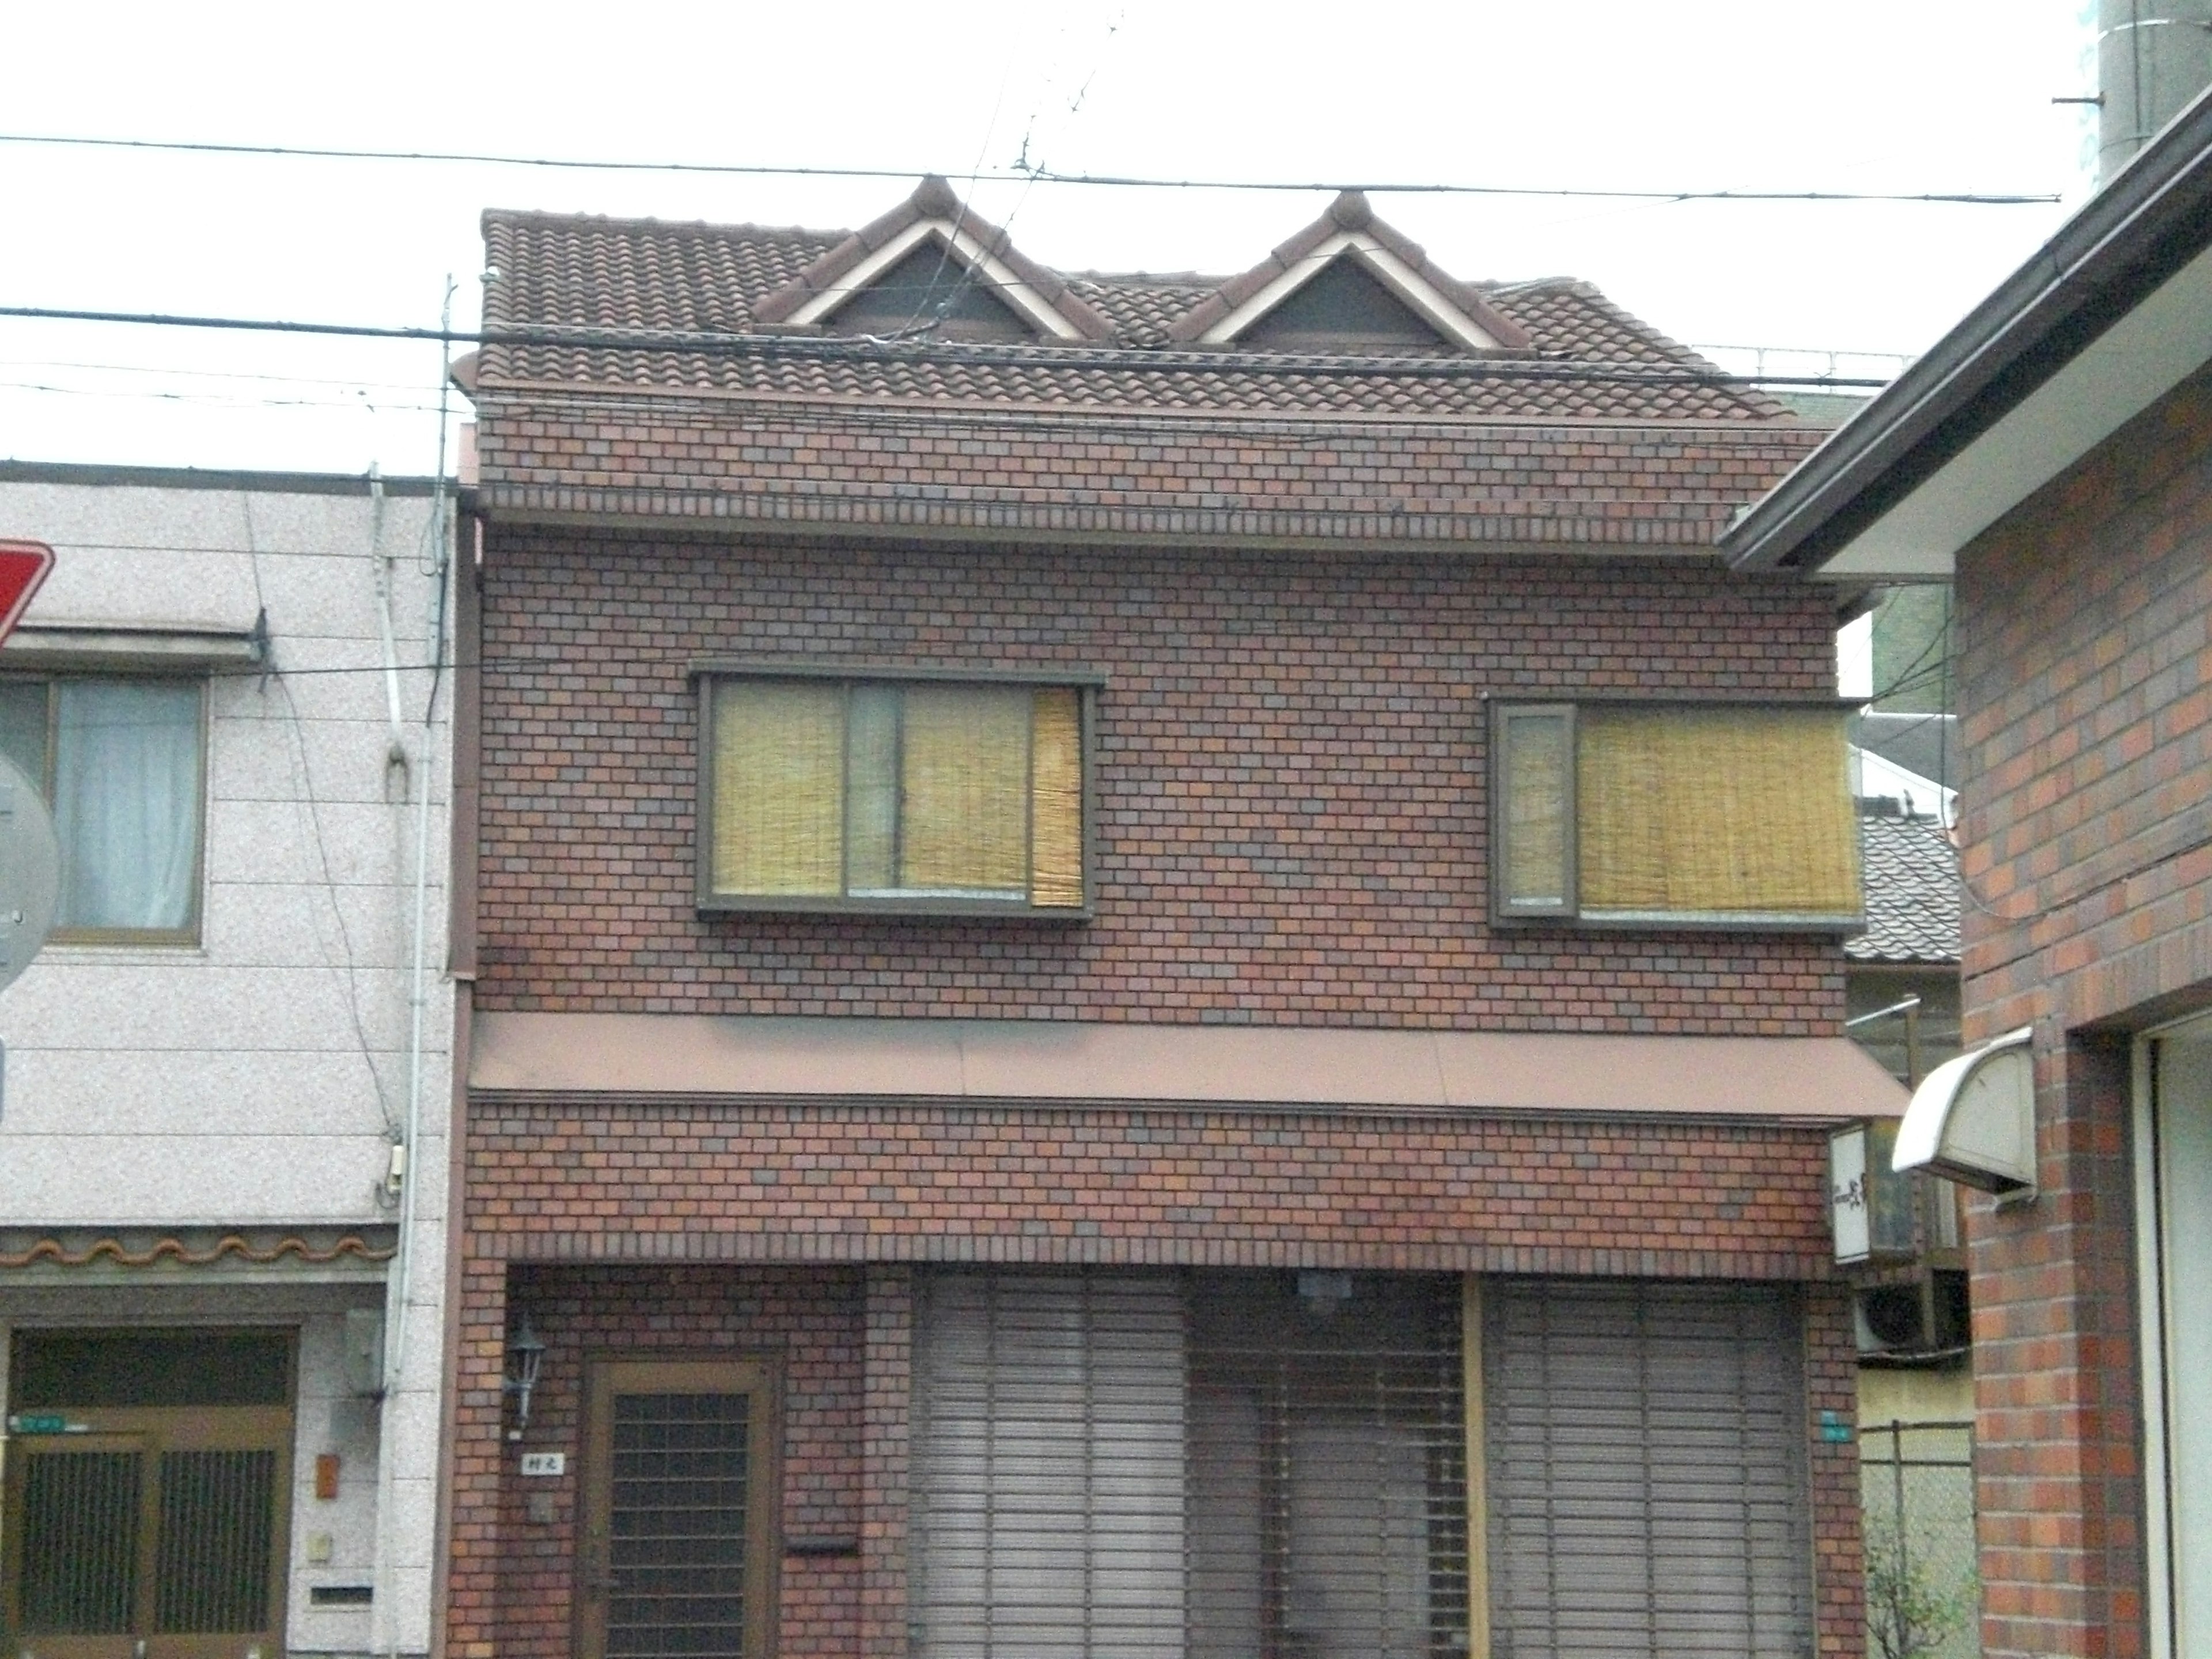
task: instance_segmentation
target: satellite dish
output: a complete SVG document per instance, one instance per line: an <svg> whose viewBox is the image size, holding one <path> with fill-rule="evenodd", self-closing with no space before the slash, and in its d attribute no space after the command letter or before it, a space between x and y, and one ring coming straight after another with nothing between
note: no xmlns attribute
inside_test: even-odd
<svg viewBox="0 0 2212 1659"><path fill-rule="evenodd" d="M58 840L40 788L12 763L0 757L0 990L7 988L27 968L46 940L54 922L60 877L60 858Z"/></svg>

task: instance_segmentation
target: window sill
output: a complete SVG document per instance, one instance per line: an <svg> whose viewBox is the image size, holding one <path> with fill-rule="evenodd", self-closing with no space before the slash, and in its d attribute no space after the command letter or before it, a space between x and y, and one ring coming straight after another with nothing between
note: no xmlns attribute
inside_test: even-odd
<svg viewBox="0 0 2212 1659"><path fill-rule="evenodd" d="M1822 935L1844 939L1863 932L1867 925L1863 915L1841 916L1787 913L1639 912L1585 912L1577 914L1492 913L1492 925L1516 931L1546 930L1577 933L1685 932Z"/></svg>
<svg viewBox="0 0 2212 1659"><path fill-rule="evenodd" d="M1037 907L1004 901L962 900L943 896L916 896L908 898L738 897L715 896L699 899L696 914L706 919L747 915L782 915L831 917L881 917L921 921L988 919L1016 923L1082 923L1094 919L1092 906Z"/></svg>
<svg viewBox="0 0 2212 1659"><path fill-rule="evenodd" d="M72 963L171 965L183 959L206 959L209 954L204 941L197 938L138 937L86 938L50 937L35 958L33 965L67 965Z"/></svg>

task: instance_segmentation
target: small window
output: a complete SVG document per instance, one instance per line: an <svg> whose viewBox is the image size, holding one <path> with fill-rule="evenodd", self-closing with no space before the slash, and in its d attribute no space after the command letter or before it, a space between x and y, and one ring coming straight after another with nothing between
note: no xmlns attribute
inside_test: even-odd
<svg viewBox="0 0 2212 1659"><path fill-rule="evenodd" d="M1085 908L1084 691L1072 684L972 684L929 679L849 681L824 678L722 676L706 680L700 896L702 908L880 908L939 913L994 911L1079 915Z"/></svg>
<svg viewBox="0 0 2212 1659"><path fill-rule="evenodd" d="M61 943L193 943L198 936L203 823L204 685L198 681L151 677L83 677L0 678L0 751L41 788L51 811L61 854L60 886L53 937Z"/></svg>
<svg viewBox="0 0 2212 1659"><path fill-rule="evenodd" d="M1850 798L1844 712L1837 708L1547 703L1498 706L1493 717L1493 909L1501 918L1562 919L1599 924L1854 929L1862 921L1856 826Z"/></svg>

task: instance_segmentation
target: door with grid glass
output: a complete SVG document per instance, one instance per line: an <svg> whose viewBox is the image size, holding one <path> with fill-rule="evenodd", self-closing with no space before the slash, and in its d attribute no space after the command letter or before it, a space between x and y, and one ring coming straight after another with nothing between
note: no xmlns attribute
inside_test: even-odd
<svg viewBox="0 0 2212 1659"><path fill-rule="evenodd" d="M22 1333L15 1344L4 1507L4 1614L9 1653L25 1659L282 1659L287 1504L293 1432L289 1333Z"/></svg>
<svg viewBox="0 0 2212 1659"><path fill-rule="evenodd" d="M755 1361L697 1360L669 1362L599 1362L590 1370L583 1482L584 1522L577 1579L577 1648L581 1659L752 1659L767 1652L774 1628L779 1430L774 1375Z"/></svg>

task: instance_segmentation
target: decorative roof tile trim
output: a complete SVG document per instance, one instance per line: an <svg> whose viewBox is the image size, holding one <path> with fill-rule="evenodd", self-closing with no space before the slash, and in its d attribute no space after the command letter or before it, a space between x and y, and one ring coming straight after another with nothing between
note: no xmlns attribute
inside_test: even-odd
<svg viewBox="0 0 2212 1659"><path fill-rule="evenodd" d="M1462 311L1499 349L1528 350L1534 343L1528 331L1495 310L1479 291L1433 264L1424 248L1375 216L1364 193L1346 191L1317 220L1275 248L1265 260L1227 282L1166 331L1171 343L1198 343L1324 246L1347 234L1372 240Z"/></svg>
<svg viewBox="0 0 2212 1659"><path fill-rule="evenodd" d="M1112 327L1058 276L1023 255L1013 245L1008 233L968 211L943 177L929 174L908 199L830 249L788 283L759 301L753 309L754 320L763 325L792 324L815 301L836 293L843 279L918 225L940 226L948 239L970 241L978 251L1005 267L1082 340L1105 341L1113 338Z"/></svg>
<svg viewBox="0 0 2212 1659"><path fill-rule="evenodd" d="M373 1263L392 1261L396 1249L372 1246L357 1237L345 1237L326 1249L319 1249L297 1237L287 1237L268 1249L258 1249L242 1237L230 1234L204 1249L195 1249L176 1238L164 1238L144 1250L132 1251L116 1238L101 1238L81 1251L72 1252L56 1239L42 1239L21 1252L0 1254L0 1270L21 1269L45 1261L64 1267L86 1267L103 1259L131 1269L149 1267L166 1260L182 1267L207 1266L232 1255L256 1265L271 1265L287 1257L295 1257L305 1265L326 1265L349 1255Z"/></svg>

